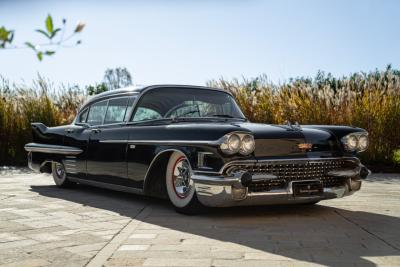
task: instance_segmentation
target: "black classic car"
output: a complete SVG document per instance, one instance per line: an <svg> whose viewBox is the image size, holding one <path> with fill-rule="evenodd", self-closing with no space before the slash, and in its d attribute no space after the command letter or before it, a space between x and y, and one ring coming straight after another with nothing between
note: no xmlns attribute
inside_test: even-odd
<svg viewBox="0 0 400 267"><path fill-rule="evenodd" d="M230 93L219 89L194 86L159 85L139 88L129 88L110 91L94 96L83 105L72 124L58 127L47 127L41 123L32 123L33 143L26 144L25 148L28 153L29 167L34 170L52 174L57 187L66 187L76 183L86 184L169 199L178 212L195 213L205 206L219 207L245 205L290 204L314 204L321 200L348 196L361 188L361 179L368 177L369 170L361 164L356 154L368 148L368 133L363 129L345 126L300 125L296 124L275 125L252 123L246 119Z"/></svg>

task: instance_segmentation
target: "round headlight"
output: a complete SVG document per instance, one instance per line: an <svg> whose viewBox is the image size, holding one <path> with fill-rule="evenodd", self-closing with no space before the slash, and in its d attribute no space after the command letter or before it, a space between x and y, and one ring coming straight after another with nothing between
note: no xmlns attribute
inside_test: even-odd
<svg viewBox="0 0 400 267"><path fill-rule="evenodd" d="M348 149L351 150L356 150L358 145L358 140L356 136L354 135L349 135L347 139L347 143L346 144Z"/></svg>
<svg viewBox="0 0 400 267"><path fill-rule="evenodd" d="M255 148L255 144L254 139L252 135L244 135L241 141L241 145L240 150L239 152L244 155L247 155L253 152Z"/></svg>
<svg viewBox="0 0 400 267"><path fill-rule="evenodd" d="M240 138L237 134L233 134L231 135L230 135L227 141L228 146L230 150L234 153L238 152L241 146L241 142Z"/></svg>
<svg viewBox="0 0 400 267"><path fill-rule="evenodd" d="M363 151L367 149L369 144L368 136L365 135L361 135L358 140L358 149L359 151Z"/></svg>
<svg viewBox="0 0 400 267"><path fill-rule="evenodd" d="M229 155L237 153L239 150L241 145L241 141L239 135L235 134L229 134L225 136L224 137L224 141L221 143L220 148L224 153Z"/></svg>

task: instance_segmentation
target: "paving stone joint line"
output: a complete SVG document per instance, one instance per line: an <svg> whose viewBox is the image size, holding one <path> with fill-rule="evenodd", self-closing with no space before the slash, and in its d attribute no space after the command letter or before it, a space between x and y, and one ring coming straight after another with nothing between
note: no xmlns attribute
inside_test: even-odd
<svg viewBox="0 0 400 267"><path fill-rule="evenodd" d="M375 234L367 229L356 222L347 217L342 214L337 210L335 208L334 212L347 221L351 223L367 233L381 241L387 245L398 251L400 251L400 249L394 245L387 241L383 238Z"/></svg>

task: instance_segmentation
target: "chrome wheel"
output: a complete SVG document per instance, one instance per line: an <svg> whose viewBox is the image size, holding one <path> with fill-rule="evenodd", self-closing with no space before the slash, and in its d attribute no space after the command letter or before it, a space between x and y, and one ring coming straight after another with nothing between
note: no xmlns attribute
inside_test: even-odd
<svg viewBox="0 0 400 267"><path fill-rule="evenodd" d="M60 179L65 179L66 174L65 169L63 165L59 163L57 163L55 164L55 168L56 176Z"/></svg>
<svg viewBox="0 0 400 267"><path fill-rule="evenodd" d="M73 183L68 180L66 171L63 164L62 163L54 162L52 164L52 173L53 179L55 183L58 187L67 187L73 184Z"/></svg>
<svg viewBox="0 0 400 267"><path fill-rule="evenodd" d="M201 209L201 205L198 201L195 190L195 183L191 178L193 173L188 158L181 152L177 151L172 153L169 160L167 165L166 176L166 186L167 192L169 199L177 211L187 214L193 214L197 212Z"/></svg>
<svg viewBox="0 0 400 267"><path fill-rule="evenodd" d="M182 199L186 198L189 194L193 186L193 183L190 177L191 177L191 172L189 164L186 158L184 157L180 157L176 162L173 169L172 178L173 187L176 195L180 198Z"/></svg>

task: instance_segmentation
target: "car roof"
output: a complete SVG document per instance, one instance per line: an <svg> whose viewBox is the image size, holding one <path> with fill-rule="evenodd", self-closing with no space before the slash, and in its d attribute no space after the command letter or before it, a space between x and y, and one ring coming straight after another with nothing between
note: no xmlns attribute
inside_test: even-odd
<svg viewBox="0 0 400 267"><path fill-rule="evenodd" d="M82 107L83 108L90 104L94 102L102 99L116 96L120 96L140 94L143 92L154 89L171 88L179 88L198 89L215 90L224 92L228 93L230 93L222 89L203 86L188 85L166 84L158 84L160 85L155 85L145 86L141 85L125 87L125 88L116 89L108 91L95 95L91 97L86 101Z"/></svg>

